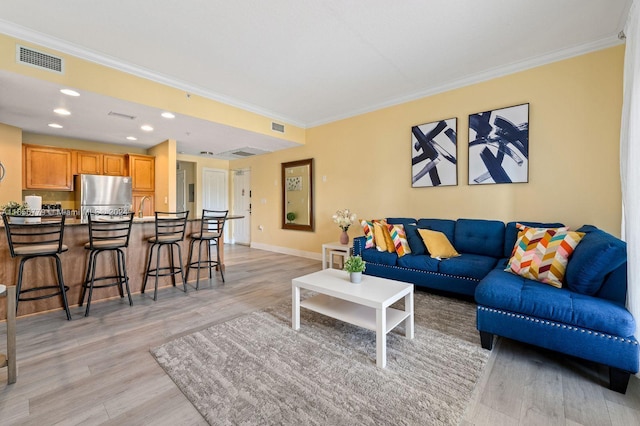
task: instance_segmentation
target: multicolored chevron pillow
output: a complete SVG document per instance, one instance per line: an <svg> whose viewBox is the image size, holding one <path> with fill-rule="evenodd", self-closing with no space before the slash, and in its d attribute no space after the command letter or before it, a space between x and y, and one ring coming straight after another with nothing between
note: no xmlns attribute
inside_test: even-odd
<svg viewBox="0 0 640 426"><path fill-rule="evenodd" d="M505 271L511 272L526 278L535 280L561 288L569 258L586 233L570 231L568 227L554 228L534 228L525 226L517 223L516 227L520 230L510 259Z"/></svg>
<svg viewBox="0 0 640 426"><path fill-rule="evenodd" d="M388 229L395 248L395 251L400 258L406 254L412 253L406 236L403 224L387 224Z"/></svg>
<svg viewBox="0 0 640 426"><path fill-rule="evenodd" d="M373 220L361 220L361 225L363 229L364 234L366 238L365 249L374 248L375 246L374 229Z"/></svg>

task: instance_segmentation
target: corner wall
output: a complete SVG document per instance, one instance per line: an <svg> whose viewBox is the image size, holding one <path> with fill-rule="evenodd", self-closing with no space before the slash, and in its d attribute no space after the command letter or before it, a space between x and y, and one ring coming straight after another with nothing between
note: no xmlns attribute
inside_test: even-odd
<svg viewBox="0 0 640 426"><path fill-rule="evenodd" d="M621 196L619 169L619 140L622 94L624 46L617 46L347 119L308 129L305 146L248 159L232 161L230 168L252 168L252 244L258 247L268 247L287 252L318 253L323 242L337 241L340 231L330 218L337 209L349 208L361 218L378 218L392 216L446 218L481 218L504 220L560 221L574 228L587 223L595 225L617 236L620 234ZM530 140L529 183L468 186L468 114L522 104L530 103ZM411 126L453 117L458 117L458 186L411 188ZM315 203L315 233L281 230L280 163L314 157ZM348 231L351 237L362 235L361 227L355 226Z"/></svg>

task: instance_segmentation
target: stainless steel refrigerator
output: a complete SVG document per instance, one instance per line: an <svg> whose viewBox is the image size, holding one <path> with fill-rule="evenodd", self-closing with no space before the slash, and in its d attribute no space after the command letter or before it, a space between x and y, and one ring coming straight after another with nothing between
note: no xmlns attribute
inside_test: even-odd
<svg viewBox="0 0 640 426"><path fill-rule="evenodd" d="M132 205L132 190L131 177L95 175L77 175L75 178L75 186L76 206L78 209L82 223L87 223L87 212L94 212L105 213L115 215L119 212L127 212L131 211Z"/></svg>

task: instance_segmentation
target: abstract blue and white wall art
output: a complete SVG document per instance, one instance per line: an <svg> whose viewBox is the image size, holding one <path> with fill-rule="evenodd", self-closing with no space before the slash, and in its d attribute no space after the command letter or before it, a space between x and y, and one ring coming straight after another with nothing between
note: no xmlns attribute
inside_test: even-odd
<svg viewBox="0 0 640 426"><path fill-rule="evenodd" d="M529 103L505 108L473 114L469 116L469 185L503 183L517 183L528 182L528 168L529 146L528 130L529 126Z"/></svg>
<svg viewBox="0 0 640 426"><path fill-rule="evenodd" d="M457 117L411 127L412 129L412 187L428 187L457 185Z"/></svg>

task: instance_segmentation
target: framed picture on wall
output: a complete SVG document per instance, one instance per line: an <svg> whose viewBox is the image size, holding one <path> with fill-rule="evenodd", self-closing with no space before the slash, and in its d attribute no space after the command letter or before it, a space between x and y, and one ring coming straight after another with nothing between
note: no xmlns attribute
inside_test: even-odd
<svg viewBox="0 0 640 426"><path fill-rule="evenodd" d="M529 141L528 137L529 119L529 103L499 109L472 114L469 117L469 185L505 183L521 183L528 182L528 173Z"/></svg>
<svg viewBox="0 0 640 426"><path fill-rule="evenodd" d="M445 119L412 127L411 151L412 155L412 187L457 186L457 118Z"/></svg>

